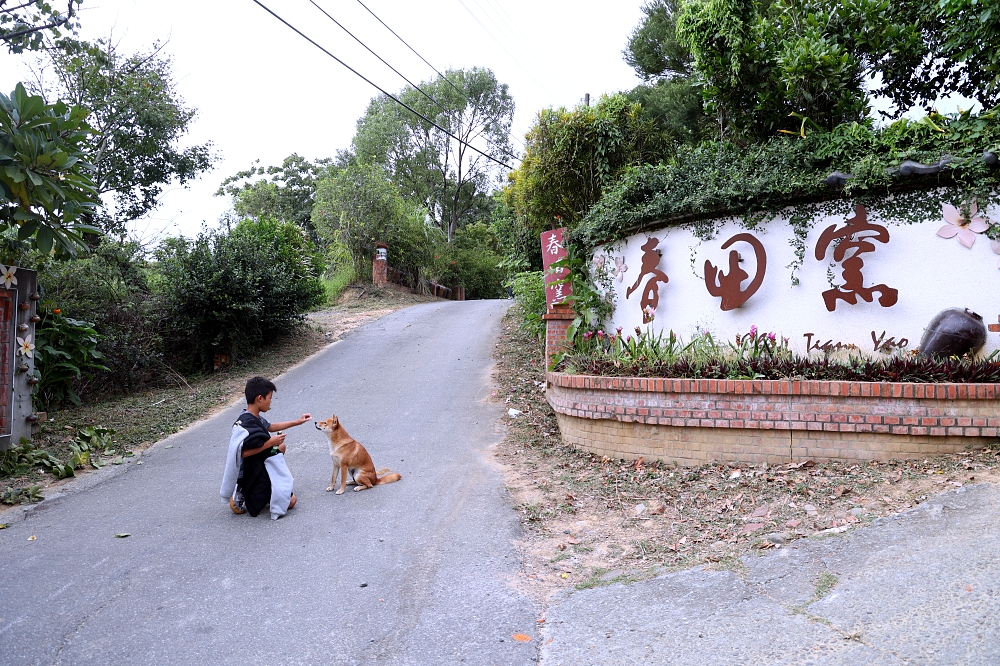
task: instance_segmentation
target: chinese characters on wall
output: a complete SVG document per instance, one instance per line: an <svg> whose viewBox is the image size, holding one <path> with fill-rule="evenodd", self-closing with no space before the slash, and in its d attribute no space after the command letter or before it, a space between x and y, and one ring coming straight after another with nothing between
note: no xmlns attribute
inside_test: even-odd
<svg viewBox="0 0 1000 666"><path fill-rule="evenodd" d="M564 303L572 293L571 285L567 282L561 282L569 277L566 269L561 267L551 268L552 264L568 256L564 241L565 228L561 228L544 232L540 235L542 252L546 299L547 308Z"/></svg>
<svg viewBox="0 0 1000 666"><path fill-rule="evenodd" d="M754 249L757 264L754 278L745 290L741 287L742 283L751 276L738 265L742 260L737 250L731 250L729 256L729 273L722 273L709 260L705 261L705 280L709 293L722 299L720 306L723 311L735 309L744 304L761 286L766 270L766 252L761 242L749 233L740 233L727 240L722 246L723 251L739 241L747 243Z"/></svg>
<svg viewBox="0 0 1000 666"><path fill-rule="evenodd" d="M860 255L876 251L876 247L871 239L886 244L889 240L888 230L883 226L868 222L866 209L858 204L854 217L848 218L843 228L832 225L823 231L815 250L816 259L822 262L831 243L838 242L833 253L834 260L841 265L844 285L823 292L823 297L828 311L834 312L839 299L855 306L859 297L866 302L872 302L874 293L879 293L878 303L883 307L890 307L896 304L898 297L898 290L882 284L864 288L864 278L862 272L864 262Z"/></svg>
<svg viewBox="0 0 1000 666"><path fill-rule="evenodd" d="M864 263L862 255L874 252L878 249L873 240L886 245L889 241L889 233L885 226L868 222L865 207L858 205L853 217L848 218L842 226L832 225L823 231L814 250L816 260L823 261L833 245L832 257L840 268L843 284L821 293L827 311L834 312L840 300L855 306L859 299L871 303L877 293L879 306L891 307L898 301L898 290L883 284L866 287L863 273ZM748 244L755 254L756 267L753 279L741 265L743 259L737 249L731 249L728 258L728 272L724 272L706 259L704 280L709 294L721 299L720 310L728 311L741 307L758 291L763 282L767 267L767 258L764 245L751 233L739 233L728 239L722 246L723 251L739 243ZM642 310L644 324L653 320L658 303L660 286L668 283L668 276L659 268L661 253L656 249L660 240L651 236L641 247L643 252L639 274L626 292L627 299L646 281L639 304ZM623 256L614 258L618 269L616 273L619 282L626 269Z"/></svg>
<svg viewBox="0 0 1000 666"><path fill-rule="evenodd" d="M658 238L650 237L642 246L643 253L641 261L640 272L635 281L626 291L626 299L635 291L646 276L650 276L643 290L640 304L643 314L643 323L649 323L653 318L658 304L659 294L659 284L667 284L669 280L668 276L657 268L663 255L656 248L659 243Z"/></svg>

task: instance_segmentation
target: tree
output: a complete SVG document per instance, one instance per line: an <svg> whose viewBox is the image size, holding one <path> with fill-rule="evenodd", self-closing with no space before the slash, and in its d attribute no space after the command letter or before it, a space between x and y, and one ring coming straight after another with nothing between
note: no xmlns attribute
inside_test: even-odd
<svg viewBox="0 0 1000 666"><path fill-rule="evenodd" d="M435 277L440 283L464 287L466 299L503 298L505 291L503 284L507 273L502 266L503 260L495 228L483 222L476 222L465 226L457 231L453 242L438 249L434 257L432 268Z"/></svg>
<svg viewBox="0 0 1000 666"><path fill-rule="evenodd" d="M509 139L514 107L507 85L499 83L490 69L473 68L466 70L447 70L445 77L420 84L420 91L408 86L397 97L458 139L453 138L385 96L374 98L360 121L352 146L358 161L382 165L406 198L422 202L450 241L459 227L488 216L491 202L489 193L506 171L499 163L509 163L514 155ZM470 143L489 156L485 157L470 148Z"/></svg>
<svg viewBox="0 0 1000 666"><path fill-rule="evenodd" d="M677 38L692 52L696 77L702 87L707 112L715 118L721 137L750 141L772 136L777 132L797 130L796 115L828 130L839 123L862 120L868 111L868 99L864 87L865 64L856 46L866 36L854 32L858 15L855 5L884 0L859 0L833 4L822 0L685 0L675 22Z"/></svg>
<svg viewBox="0 0 1000 666"><path fill-rule="evenodd" d="M318 181L313 217L313 223L321 236L330 241L340 242L349 249L356 276L370 275L376 243L382 242L389 246L389 264L414 276L429 263L436 230L423 222L426 212L420 207L406 201L379 165L356 162Z"/></svg>
<svg viewBox="0 0 1000 666"><path fill-rule="evenodd" d="M688 78L693 74L693 60L690 50L676 36L676 18L682 0L651 0L642 7L645 17L631 34L626 48L623 53L625 61L646 81L653 81L661 79Z"/></svg>
<svg viewBox="0 0 1000 666"><path fill-rule="evenodd" d="M318 240L318 235L312 221L312 213L317 183L319 179L327 174L332 164L345 165L347 157L344 153L336 159L324 158L311 162L295 153L284 159L281 166L254 167L225 178L215 196L232 195L236 214L242 217L269 217L294 223L307 232L312 240Z"/></svg>
<svg viewBox="0 0 1000 666"><path fill-rule="evenodd" d="M542 110L527 135L527 145L521 165L510 177L511 185L505 192L510 206L535 237L546 229L561 226L575 226L627 167L656 160L665 150L652 121L644 115L642 106L632 102L624 95L603 96L594 106L580 106L574 109Z"/></svg>
<svg viewBox="0 0 1000 666"><path fill-rule="evenodd" d="M127 222L140 218L156 207L164 187L173 182L183 185L195 179L212 165L211 143L182 148L177 145L188 129L197 111L186 106L177 91L172 75L171 59L163 53L163 46L155 42L149 51L125 56L108 39L95 42L68 42L63 48L49 51L47 64L36 71L35 90L40 94L65 100L90 109L89 158L95 168L94 179L103 202L94 219L96 225L108 231L122 232ZM46 72L50 67L55 77L52 85L47 85Z"/></svg>
<svg viewBox="0 0 1000 666"><path fill-rule="evenodd" d="M914 106L920 106L929 111L939 98L954 93L978 100L986 109L1000 104L1000 56L995 47L1000 31L1000 7L992 0L919 0L896 2L872 0L864 4L857 0L865 10L857 22L859 29L862 21L878 20L883 29L863 31L864 37L857 46L868 60L870 69L880 74L882 86L877 92L891 99L896 108L892 116L898 116Z"/></svg>
<svg viewBox="0 0 1000 666"><path fill-rule="evenodd" d="M96 230L80 221L89 216L97 205L97 189L93 180L93 166L87 162L87 140L90 129L86 122L87 110L78 106L71 107L61 102L49 106L40 96L29 96L22 84L18 84L10 97L0 94L0 223L9 228L17 228L20 240L33 239L39 251L46 255L55 245L58 255L71 255L84 246L81 232Z"/></svg>
<svg viewBox="0 0 1000 666"><path fill-rule="evenodd" d="M46 38L62 39L63 30L74 36L78 27L76 16L77 9L82 0L66 0L66 11L62 12L46 0L0 0L0 42L4 43L10 52L16 54L28 50L38 50L43 48Z"/></svg>

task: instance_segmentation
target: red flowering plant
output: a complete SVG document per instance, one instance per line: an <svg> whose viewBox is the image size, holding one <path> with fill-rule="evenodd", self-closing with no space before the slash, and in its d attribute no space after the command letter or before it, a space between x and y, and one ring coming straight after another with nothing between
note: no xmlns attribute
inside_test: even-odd
<svg viewBox="0 0 1000 666"><path fill-rule="evenodd" d="M756 326L752 325L748 333L735 335L735 342L729 344L736 358L755 358L763 356L775 357L780 356L785 357L793 355L788 345L789 339L785 337L780 337L773 332L759 332Z"/></svg>

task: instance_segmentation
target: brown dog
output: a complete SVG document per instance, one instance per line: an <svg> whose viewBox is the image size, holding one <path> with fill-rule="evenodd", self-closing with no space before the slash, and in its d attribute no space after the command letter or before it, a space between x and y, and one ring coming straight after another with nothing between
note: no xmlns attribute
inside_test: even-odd
<svg viewBox="0 0 1000 666"><path fill-rule="evenodd" d="M375 485L390 483L402 479L399 473L390 473L378 478L372 459L368 452L361 444L351 437L341 425L337 416L333 414L329 419L315 423L315 427L326 434L330 443L330 453L333 463L333 468L330 486L325 490L332 491L336 487L338 469L341 475L341 487L335 494L341 494L346 490L348 474L356 486L355 491L371 488ZM384 473L390 470L379 470Z"/></svg>

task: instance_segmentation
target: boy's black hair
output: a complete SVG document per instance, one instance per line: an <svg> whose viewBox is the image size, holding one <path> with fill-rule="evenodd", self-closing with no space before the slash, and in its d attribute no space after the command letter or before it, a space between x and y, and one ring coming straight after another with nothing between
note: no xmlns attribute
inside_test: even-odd
<svg viewBox="0 0 1000 666"><path fill-rule="evenodd" d="M248 405L252 405L257 397L265 397L269 394L277 390L276 386L269 380L263 377L257 376L247 380L245 391L245 395Z"/></svg>

